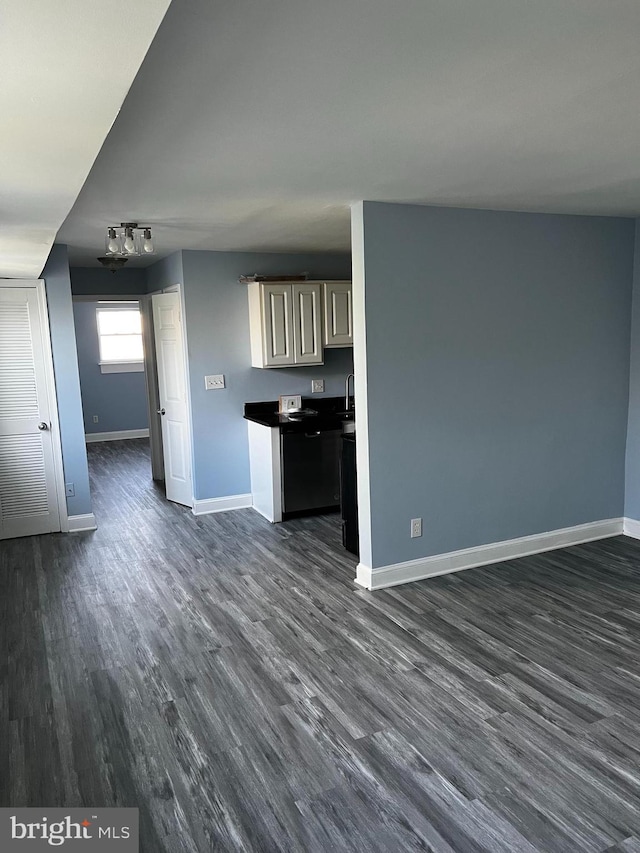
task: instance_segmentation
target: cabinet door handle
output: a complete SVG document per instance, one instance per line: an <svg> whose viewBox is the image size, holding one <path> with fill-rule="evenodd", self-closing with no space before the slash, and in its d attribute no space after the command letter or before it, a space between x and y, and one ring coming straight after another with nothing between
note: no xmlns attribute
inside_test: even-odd
<svg viewBox="0 0 640 853"><path fill-rule="evenodd" d="M321 435L321 431L315 431L317 432L309 433L305 433L305 437L308 438L315 438Z"/></svg>

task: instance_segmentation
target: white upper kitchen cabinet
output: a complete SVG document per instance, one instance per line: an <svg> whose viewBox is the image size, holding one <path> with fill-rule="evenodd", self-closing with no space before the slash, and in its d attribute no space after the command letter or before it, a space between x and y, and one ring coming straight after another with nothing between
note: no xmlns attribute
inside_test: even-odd
<svg viewBox="0 0 640 853"><path fill-rule="evenodd" d="M352 281L329 281L323 283L324 335L324 346L328 348L353 346L353 321L352 298Z"/></svg>
<svg viewBox="0 0 640 853"><path fill-rule="evenodd" d="M251 347L251 362L253 367L266 368L285 367L323 363L322 338L322 288L319 282L269 282L265 283L249 283L248 289Z"/></svg>
<svg viewBox="0 0 640 853"><path fill-rule="evenodd" d="M294 344L294 364L323 364L322 334L322 293L321 286L316 283L294 283L292 286L293 304Z"/></svg>

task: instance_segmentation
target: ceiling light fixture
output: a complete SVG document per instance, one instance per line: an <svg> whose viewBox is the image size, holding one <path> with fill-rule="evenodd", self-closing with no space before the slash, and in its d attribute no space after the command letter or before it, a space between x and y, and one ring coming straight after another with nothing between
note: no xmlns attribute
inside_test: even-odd
<svg viewBox="0 0 640 853"><path fill-rule="evenodd" d="M119 243L117 237L115 228L110 227L108 230L107 247L107 251L112 254L117 254L120 248Z"/></svg>
<svg viewBox="0 0 640 853"><path fill-rule="evenodd" d="M122 268L128 261L128 257L103 256L96 259L102 264L102 266L114 273Z"/></svg>
<svg viewBox="0 0 640 853"><path fill-rule="evenodd" d="M155 252L151 229L147 226L140 226L134 222L126 222L108 227L105 243L106 256L118 258L151 254Z"/></svg>
<svg viewBox="0 0 640 853"><path fill-rule="evenodd" d="M154 253L154 248L152 236L150 228L144 228L143 233L142 248L144 253L149 254Z"/></svg>

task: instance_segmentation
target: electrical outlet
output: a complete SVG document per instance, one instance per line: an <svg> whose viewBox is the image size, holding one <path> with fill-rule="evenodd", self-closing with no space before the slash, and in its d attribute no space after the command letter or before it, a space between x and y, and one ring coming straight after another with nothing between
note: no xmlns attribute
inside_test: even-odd
<svg viewBox="0 0 640 853"><path fill-rule="evenodd" d="M98 415L93 415L93 423L97 423L99 422L99 418Z"/></svg>
<svg viewBox="0 0 640 853"><path fill-rule="evenodd" d="M65 495L68 497L74 497L75 495L75 487L74 483L66 483L65 486Z"/></svg>
<svg viewBox="0 0 640 853"><path fill-rule="evenodd" d="M411 520L411 538L417 538L422 536L422 518L416 518Z"/></svg>
<svg viewBox="0 0 640 853"><path fill-rule="evenodd" d="M324 379L316 379L312 381L312 393L323 393L325 390L325 383Z"/></svg>
<svg viewBox="0 0 640 853"><path fill-rule="evenodd" d="M205 390L217 390L225 388L225 378L223 374L217 375L209 375L205 376Z"/></svg>

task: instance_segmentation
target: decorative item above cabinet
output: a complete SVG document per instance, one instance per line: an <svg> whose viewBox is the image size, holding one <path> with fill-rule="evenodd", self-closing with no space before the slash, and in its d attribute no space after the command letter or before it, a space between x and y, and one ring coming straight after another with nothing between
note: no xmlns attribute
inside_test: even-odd
<svg viewBox="0 0 640 853"><path fill-rule="evenodd" d="M352 346L352 316L351 281L307 281L301 282L279 281L264 282L252 282L247 285L248 292L251 347L251 363L253 367L268 368L323 364L323 347L337 347Z"/></svg>

